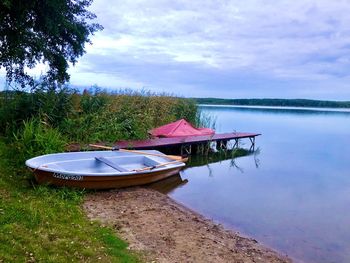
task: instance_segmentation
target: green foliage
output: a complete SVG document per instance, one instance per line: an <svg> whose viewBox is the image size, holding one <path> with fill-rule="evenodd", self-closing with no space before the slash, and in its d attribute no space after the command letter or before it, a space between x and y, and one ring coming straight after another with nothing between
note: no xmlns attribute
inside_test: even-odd
<svg viewBox="0 0 350 263"><path fill-rule="evenodd" d="M225 105L236 105L259 106L278 106L301 107L319 107L340 108L350 108L350 101L325 101L319 100L297 99L231 99L209 98L195 98L194 100L199 104Z"/></svg>
<svg viewBox="0 0 350 263"><path fill-rule="evenodd" d="M33 89L31 94L33 95L31 102L34 111L30 117L38 115L45 115L49 123L55 127L59 126L61 122L71 114L72 110L71 94L73 91L67 87L53 88L43 82L42 82L36 86L34 92Z"/></svg>
<svg viewBox="0 0 350 263"><path fill-rule="evenodd" d="M89 95L88 93L84 92L84 93L81 97L80 102L80 106L82 110L83 113L87 114L96 113L102 111L106 105L108 101L108 96L104 94L98 94L98 93L94 96Z"/></svg>
<svg viewBox="0 0 350 263"><path fill-rule="evenodd" d="M89 22L96 17L86 9L91 5L92 0L28 0L24 1L20 0L0 1L0 67L5 67L7 74L7 80L19 83L24 87L27 84L33 85L34 81L26 72L25 67L34 68L37 64L43 62L48 64L50 68L46 78L51 82L63 83L69 80L69 76L67 72L68 66L68 62L75 63L78 57L83 56L85 43L89 42L89 36L97 30L103 29L100 25Z"/></svg>
<svg viewBox="0 0 350 263"><path fill-rule="evenodd" d="M14 159L17 163L19 167L23 166L24 162L28 159L39 155L65 151L64 150L67 140L64 136L62 136L58 130L51 127L44 122L39 119L32 119L28 121L25 121L22 129L17 132L14 136L14 141L12 145L12 150L9 152L13 154Z"/></svg>
<svg viewBox="0 0 350 263"><path fill-rule="evenodd" d="M207 127L215 130L216 128L216 124L217 116L204 112L200 110L197 110L196 123L198 127Z"/></svg>
<svg viewBox="0 0 350 263"><path fill-rule="evenodd" d="M197 120L197 115L196 117L197 111L197 106L194 100L191 100L179 99L175 105L173 109L173 115L174 115L176 119L181 119L183 118L190 122L194 124L196 124Z"/></svg>
<svg viewBox="0 0 350 263"><path fill-rule="evenodd" d="M31 92L17 91L7 91L0 93L0 134L6 135L10 137L13 133L17 134L19 130L23 131L31 126L27 124L24 130L22 128L24 123L31 123L33 118L37 119L36 123L42 121L49 127L53 128L61 133L71 142L86 143L100 141L112 143L118 140L143 139L148 137L148 131L153 128L179 119L184 118L195 125L200 124L197 112L197 106L193 100L174 97L164 94L155 94L143 91L139 92L128 90L122 90L112 94L102 91L97 88L80 94L65 87L57 90L44 82L39 82ZM44 150L41 154L47 153Z"/></svg>
<svg viewBox="0 0 350 263"><path fill-rule="evenodd" d="M11 133L20 125L21 125L23 120L28 118L32 114L33 110L33 106L31 102L30 96L29 96L24 92L17 91L11 92L5 92L2 93L0 100L1 103L0 108L0 131L2 134Z"/></svg>
<svg viewBox="0 0 350 263"><path fill-rule="evenodd" d="M30 93L16 90L14 91L5 91L0 94L0 134L11 134L17 131L23 124L23 120L28 120L34 117L41 116L45 116L47 122L54 127L58 127L61 122L72 112L72 94L73 92L66 87L62 87L59 89L53 89L44 82L40 82L36 86Z"/></svg>
<svg viewBox="0 0 350 263"><path fill-rule="evenodd" d="M64 88L58 90L44 83L40 83L29 93L22 91L12 91L0 92L0 134L8 137L8 146L0 138L0 262L69 262L138 262L139 260L127 250L127 244L116 237L112 229L103 227L87 219L81 208L84 192L70 189L39 186L33 183L30 174L24 171L24 160L39 155L64 151L67 142L75 141L81 143L100 141L109 142L124 139L146 138L149 129L184 117L195 125L197 114L197 108L194 102L186 99L144 92L123 91L113 94L99 91L82 93L82 95Z"/></svg>
<svg viewBox="0 0 350 263"><path fill-rule="evenodd" d="M148 135L148 131L153 128L181 118L184 118L195 124L196 120L197 108L196 104L192 101L180 98L142 92L141 93L126 90L113 94L108 94L104 92L96 92L92 95L86 91L80 96L75 99L75 115L65 119L59 129L72 140L78 142L88 142L101 141L113 143L118 140L137 139L145 139Z"/></svg>
<svg viewBox="0 0 350 263"><path fill-rule="evenodd" d="M15 171L10 165L7 152L11 149L0 140L0 262L101 262L138 262L137 258L126 249L127 244L116 236L112 229L104 227L95 222L91 222L85 215L81 207L84 195L83 191L64 188L57 188L42 186L33 186L27 178L25 169Z"/></svg>

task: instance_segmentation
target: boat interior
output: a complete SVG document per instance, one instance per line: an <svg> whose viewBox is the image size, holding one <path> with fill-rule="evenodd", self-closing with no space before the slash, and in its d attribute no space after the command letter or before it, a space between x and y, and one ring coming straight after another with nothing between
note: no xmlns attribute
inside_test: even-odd
<svg viewBox="0 0 350 263"><path fill-rule="evenodd" d="M27 161L27 165L32 168L45 170L53 172L73 174L98 175L121 174L134 172L147 167L153 167L171 161L165 157L148 156L137 154L132 154L126 153L120 154L103 152L99 151L95 151L77 156L72 153L68 153L48 155L35 158ZM178 166L175 164L170 164L162 167L163 168L167 168L170 166Z"/></svg>

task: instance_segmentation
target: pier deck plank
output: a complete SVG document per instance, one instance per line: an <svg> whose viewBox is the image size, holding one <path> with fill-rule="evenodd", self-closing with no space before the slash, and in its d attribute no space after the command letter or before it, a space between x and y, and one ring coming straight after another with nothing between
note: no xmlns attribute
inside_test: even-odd
<svg viewBox="0 0 350 263"><path fill-rule="evenodd" d="M257 133L252 133L234 132L232 133L224 133L211 135L199 136L173 137L175 138L159 138L142 140L126 141L121 141L117 142L114 146L118 148L131 149L144 149L162 147L171 146L192 145L204 143L208 142L221 141L225 141L241 139L246 138L254 138L262 134Z"/></svg>

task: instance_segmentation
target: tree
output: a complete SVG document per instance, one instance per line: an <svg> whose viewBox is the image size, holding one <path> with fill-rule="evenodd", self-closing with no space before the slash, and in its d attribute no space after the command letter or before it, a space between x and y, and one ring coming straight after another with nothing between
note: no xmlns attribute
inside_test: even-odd
<svg viewBox="0 0 350 263"><path fill-rule="evenodd" d="M34 84L34 80L26 71L27 68L33 68L39 63L44 63L48 65L49 69L45 78L51 82L63 83L69 80L69 75L67 71L70 61L73 65L77 62L77 58L84 54L85 43L90 43L89 36L98 30L102 29L101 25L92 22L92 20L97 17L86 9L91 5L92 0L0 0L0 67L6 68L6 77L9 82L18 82L22 87Z"/></svg>

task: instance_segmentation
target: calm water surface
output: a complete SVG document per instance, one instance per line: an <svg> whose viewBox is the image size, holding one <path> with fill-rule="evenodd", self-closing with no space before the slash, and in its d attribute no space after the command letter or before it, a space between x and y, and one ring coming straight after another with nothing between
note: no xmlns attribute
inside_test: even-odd
<svg viewBox="0 0 350 263"><path fill-rule="evenodd" d="M257 140L256 145L259 149L259 154L237 158L234 166L230 160L226 160L197 167L190 167L181 172L181 177L189 182L170 191L169 195L176 200L214 220L254 238L265 244L304 262L350 262L350 112L317 111L313 110L241 108L225 107L202 107L203 111L217 116L217 132L245 131L263 133Z"/></svg>

